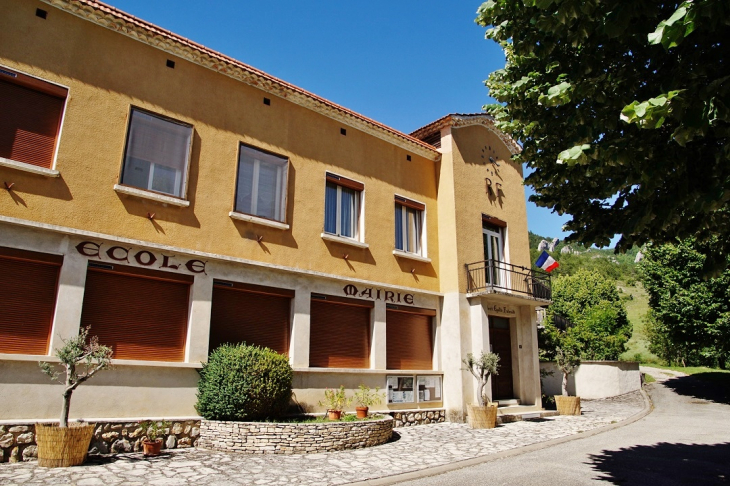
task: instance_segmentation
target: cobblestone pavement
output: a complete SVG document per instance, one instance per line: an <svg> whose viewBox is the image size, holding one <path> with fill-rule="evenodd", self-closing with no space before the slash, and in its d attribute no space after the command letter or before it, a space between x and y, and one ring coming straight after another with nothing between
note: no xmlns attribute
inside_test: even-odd
<svg viewBox="0 0 730 486"><path fill-rule="evenodd" d="M562 416L506 424L490 430L474 430L463 424L443 423L395 429L394 440L382 446L358 450L302 455L253 455L215 452L196 449L172 450L160 457L147 459L138 453L96 458L79 467L50 469L38 467L35 462L12 464L0 464L0 485L108 485L121 486L144 485L276 485L299 484L336 485L410 472L500 452L579 433L629 418L644 409L644 401L639 391L607 399L582 401L583 416Z"/></svg>

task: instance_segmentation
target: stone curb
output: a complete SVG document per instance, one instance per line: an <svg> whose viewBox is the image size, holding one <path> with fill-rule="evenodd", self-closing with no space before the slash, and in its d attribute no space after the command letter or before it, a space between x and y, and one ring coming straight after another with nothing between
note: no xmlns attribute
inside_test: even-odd
<svg viewBox="0 0 730 486"><path fill-rule="evenodd" d="M439 475L456 470L523 454L539 450L574 440L586 438L631 424L643 418L653 411L654 407L651 399L642 386L640 390L644 401L644 409L630 417L614 424L610 424L591 430L567 436L492 454L416 471L362 481L346 483L351 486L382 486Z"/></svg>

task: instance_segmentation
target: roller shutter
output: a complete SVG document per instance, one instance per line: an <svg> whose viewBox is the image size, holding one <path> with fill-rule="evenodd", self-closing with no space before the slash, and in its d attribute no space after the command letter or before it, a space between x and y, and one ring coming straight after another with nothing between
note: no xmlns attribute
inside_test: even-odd
<svg viewBox="0 0 730 486"><path fill-rule="evenodd" d="M63 257L5 248L0 248L0 353L43 355L47 354L56 302L59 272Z"/></svg>
<svg viewBox="0 0 730 486"><path fill-rule="evenodd" d="M33 84L44 84L51 88L44 92L0 79L0 146L0 157L41 167L50 168L53 161L58 134L65 102L65 90L37 80ZM27 79L28 77L13 73Z"/></svg>
<svg viewBox="0 0 730 486"><path fill-rule="evenodd" d="M284 295L278 295L235 288L232 284L224 283L215 283L213 290L209 350L213 350L223 343L246 343L270 348L279 353L287 355L289 347L290 317L291 297Z"/></svg>
<svg viewBox="0 0 730 486"><path fill-rule="evenodd" d="M431 315L392 310L388 309L386 313L386 363L387 369L402 370L431 370L433 365L433 348L432 319Z"/></svg>
<svg viewBox="0 0 730 486"><path fill-rule="evenodd" d="M164 272L151 271L116 265L107 265L102 268L95 267L90 264L87 274L81 321L81 327L91 326L90 335L98 336L100 344L111 346L114 351L113 359L183 362L184 358L187 330L189 294L192 277Z"/></svg>
<svg viewBox="0 0 730 486"><path fill-rule="evenodd" d="M370 318L371 304L365 301L363 305L313 299L311 303L310 326L310 366L326 368L370 368Z"/></svg>

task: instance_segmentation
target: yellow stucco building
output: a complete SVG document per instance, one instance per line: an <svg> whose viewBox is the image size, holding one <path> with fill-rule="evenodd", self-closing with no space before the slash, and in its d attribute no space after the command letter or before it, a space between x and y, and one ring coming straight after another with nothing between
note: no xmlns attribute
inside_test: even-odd
<svg viewBox="0 0 730 486"><path fill-rule="evenodd" d="M460 368L466 353L492 349L502 357L502 368L490 391L504 405L526 411L541 409L535 309L550 301L550 280L530 270L522 167L509 159L520 147L496 128L488 115L450 115L406 135L221 54L93 0L4 0L0 26L0 339L0 420L37 420L57 417L59 389L38 371L37 360L53 361L53 350L84 326L115 350L115 370L101 374L76 391L70 415L87 419L147 417L193 418L198 369L217 344L242 341L267 346L287 355L295 371L295 400L304 410L317 412L324 387L369 385L388 391L382 410L445 410L449 420L463 420L467 404L476 400L472 377Z"/></svg>

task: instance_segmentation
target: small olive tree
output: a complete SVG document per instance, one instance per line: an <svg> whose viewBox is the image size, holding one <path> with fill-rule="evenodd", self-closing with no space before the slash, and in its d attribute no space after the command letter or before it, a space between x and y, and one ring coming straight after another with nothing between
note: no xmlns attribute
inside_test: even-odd
<svg viewBox="0 0 730 486"><path fill-rule="evenodd" d="M469 371L477 381L479 406L485 406L485 403L491 403L491 399L485 390L489 377L498 374L500 356L491 352L486 353L482 351L478 359L472 353L468 353L466 358L461 361L467 367L463 369Z"/></svg>
<svg viewBox="0 0 730 486"><path fill-rule="evenodd" d="M40 362L39 365L43 373L47 374L51 379L64 385L62 413L60 419L60 427L68 427L68 418L72 393L77 387L99 371L110 368L113 351L110 347L99 345L97 336L93 336L87 341L89 327L81 328L78 336L67 340L63 340L63 346L56 351L56 355L65 369L65 378L59 379L62 373L57 371L53 365L46 362ZM84 368L82 373L78 372L80 367Z"/></svg>
<svg viewBox="0 0 730 486"><path fill-rule="evenodd" d="M558 346L556 349L556 365L563 374L562 385L562 396L569 396L567 388L569 375L573 373L581 363L580 355L580 351L576 345L568 342L565 342L563 346Z"/></svg>

